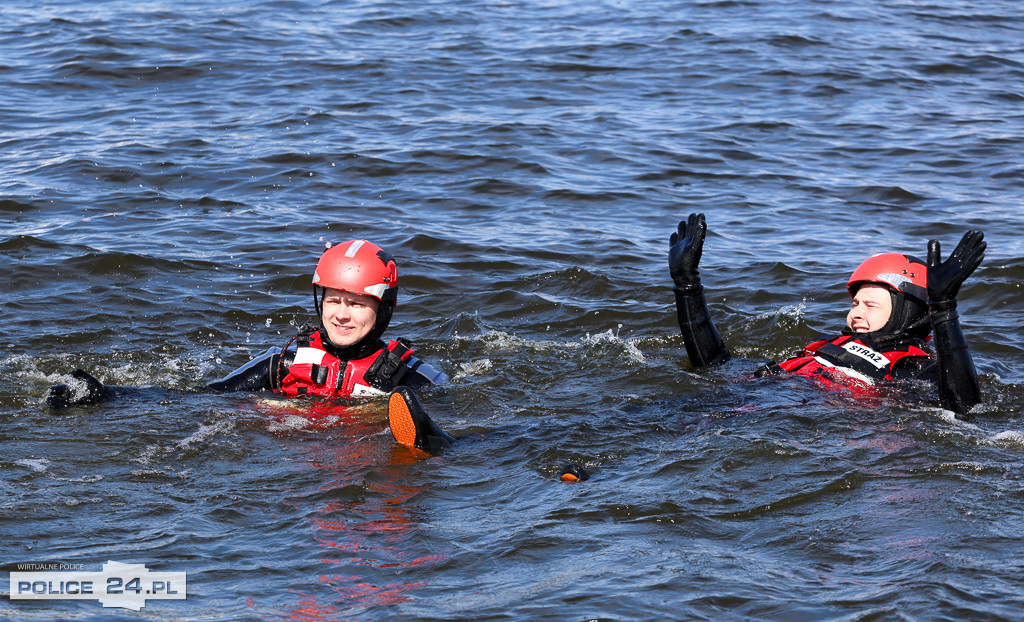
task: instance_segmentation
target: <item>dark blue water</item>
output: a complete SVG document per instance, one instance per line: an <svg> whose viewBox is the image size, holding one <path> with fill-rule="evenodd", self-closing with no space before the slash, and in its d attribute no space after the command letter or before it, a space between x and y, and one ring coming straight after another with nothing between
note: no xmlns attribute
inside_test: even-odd
<svg viewBox="0 0 1024 622"><path fill-rule="evenodd" d="M151 600L139 615L87 601L0 601L0 619L416 620L1018 620L1024 603L1024 338L1024 216L1024 19L1016 0L943 1L469 2L62 2L6 3L0 10L0 369L0 556L4 564L47 561L85 564L93 572L108 560L188 573L187 601ZM309 275L326 240L371 239L397 256L402 290L392 329L453 379L422 398L437 421L466 441L427 461L395 446L387 430L384 403L372 400L329 412L254 395L210 395L197 390L272 345L282 345L310 315ZM960 311L986 395L971 419L955 418L926 396L857 399L790 379L749 379L750 372L844 322L847 276L866 255L889 250L925 255L927 239L938 238L947 253L970 227L986 231L988 258L961 291ZM668 236L690 211L706 212L710 230L701 268L711 307L735 359L721 368L693 371L678 333L666 261ZM108 404L51 413L40 396L77 366L131 392ZM591 480L572 486L556 478L566 460L588 468Z"/></svg>

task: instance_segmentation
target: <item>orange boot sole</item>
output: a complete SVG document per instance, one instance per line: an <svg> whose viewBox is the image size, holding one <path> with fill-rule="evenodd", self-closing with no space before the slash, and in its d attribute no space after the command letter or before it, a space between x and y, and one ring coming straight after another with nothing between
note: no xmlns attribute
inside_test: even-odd
<svg viewBox="0 0 1024 622"><path fill-rule="evenodd" d="M390 431L398 444L413 448L415 444L417 432L409 406L402 395L396 392L389 397L388 414Z"/></svg>

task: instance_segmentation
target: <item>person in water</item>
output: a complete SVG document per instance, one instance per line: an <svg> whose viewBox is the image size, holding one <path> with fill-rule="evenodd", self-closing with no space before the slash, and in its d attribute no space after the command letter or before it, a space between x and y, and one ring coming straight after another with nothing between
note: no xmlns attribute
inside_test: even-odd
<svg viewBox="0 0 1024 622"><path fill-rule="evenodd" d="M212 391L271 391L290 397L344 398L385 395L399 387L398 398L389 400L389 422L396 440L401 444L431 451L450 445L452 438L434 424L423 410L413 390L447 381L445 374L414 356L410 343L402 339L384 342L382 337L392 318L398 291L397 266L392 256L376 245L364 240L352 240L326 249L319 259L312 278L313 296L318 325L302 328L283 348L273 347L223 378L206 386ZM83 370L72 371L75 386L57 385L48 390L45 403L56 409L101 402L112 398L118 393Z"/></svg>
<svg viewBox="0 0 1024 622"><path fill-rule="evenodd" d="M823 336L781 363L771 362L757 372L757 376L794 373L845 386L868 386L903 380L925 380L937 384L941 407L963 415L982 400L977 373L958 319L957 295L962 284L982 262L986 245L982 231L968 231L947 260L942 262L939 241L928 241L927 264L914 256L886 252L869 258L854 270L846 285L853 302L843 331L838 335ZM704 214L691 214L670 237L669 264L676 299L678 320L691 364L699 367L723 363L731 357L710 316L698 270L707 228ZM930 333L934 333L934 357L925 349Z"/></svg>
<svg viewBox="0 0 1024 622"><path fill-rule="evenodd" d="M398 386L407 386L417 389L447 380L444 374L413 355L409 342L403 339L383 341L382 337L393 316L398 290L397 266L392 256L376 245L364 240L352 240L327 248L321 256L312 276L313 299L318 325L303 327L283 348L273 347L227 376L208 385L209 389L220 391L271 391L291 397L345 398L384 395Z"/></svg>

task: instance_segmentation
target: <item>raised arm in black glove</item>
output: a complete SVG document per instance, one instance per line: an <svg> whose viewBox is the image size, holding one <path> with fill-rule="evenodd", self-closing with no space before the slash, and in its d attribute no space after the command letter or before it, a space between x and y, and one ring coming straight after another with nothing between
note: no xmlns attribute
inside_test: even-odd
<svg viewBox="0 0 1024 622"><path fill-rule="evenodd" d="M928 241L927 282L930 316L933 328L938 369L940 401L943 407L963 415L981 401L979 384L975 367L959 322L956 297L963 282L973 273L983 260L986 247L983 232L972 230L967 232L946 261L941 261L941 252L939 240Z"/></svg>
<svg viewBox="0 0 1024 622"><path fill-rule="evenodd" d="M729 359L729 353L711 320L699 275L698 266L702 255L706 229L704 214L690 214L688 221L681 221L676 232L672 234L670 239L669 262L670 271L674 284L678 320L691 364L696 367L724 362Z"/></svg>

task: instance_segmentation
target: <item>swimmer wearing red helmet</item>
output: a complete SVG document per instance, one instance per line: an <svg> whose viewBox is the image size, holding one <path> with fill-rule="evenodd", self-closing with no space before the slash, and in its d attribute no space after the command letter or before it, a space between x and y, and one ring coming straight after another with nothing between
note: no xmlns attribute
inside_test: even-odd
<svg viewBox="0 0 1024 622"><path fill-rule="evenodd" d="M317 263L312 279L314 307L318 320L318 327L305 327L282 348L274 347L222 379L210 384L208 388L219 391L270 390L291 397L341 398L383 395L400 386L419 388L446 380L444 374L414 356L409 343L404 340L383 341L382 336L389 324L397 301L398 281L397 266L392 256L376 245L364 240L350 240L326 249Z"/></svg>
<svg viewBox="0 0 1024 622"><path fill-rule="evenodd" d="M302 328L283 348L273 347L225 377L210 384L205 388L216 391L273 391L289 397L312 397L325 399L391 395L389 399L389 424L396 442L417 450L432 452L448 447L455 439L438 427L425 412L413 390L447 381L443 373L414 356L409 343L403 339L383 342L382 337L390 322L397 300L398 283L397 266L392 256L378 246L365 240L351 240L325 249L312 276L313 299L319 326ZM119 393L82 370L76 369L72 374L74 386L56 385L48 390L45 400L50 408L57 409L96 403L114 398Z"/></svg>
<svg viewBox="0 0 1024 622"><path fill-rule="evenodd" d="M982 232L969 230L946 261L942 261L939 241L929 240L927 263L907 254L885 253L866 259L853 273L846 284L852 300L846 328L839 336L824 336L781 363L771 362L758 372L760 376L786 372L809 376L825 382L860 387L910 379L929 380L937 385L942 407L963 415L982 400L977 374L956 312L958 289L982 262L986 246ZM711 319L699 275L698 267L707 229L704 214L691 214L670 238L669 264L674 286L679 324L691 364L698 367L726 362L730 355ZM934 358L924 347L930 333L934 333Z"/></svg>
<svg viewBox="0 0 1024 622"><path fill-rule="evenodd" d="M391 321L397 298L398 284L397 266L392 256L376 245L364 240L351 240L325 249L312 275L313 296L318 326L304 328L283 347L273 347L225 377L205 387L215 391L272 391L291 397L346 398L387 394L399 386L419 388L447 380L443 373L414 356L409 343L403 340L384 342L381 337ZM95 403L116 397L118 390L106 386L83 370L74 370L72 386L57 385L49 389L45 399L48 406L56 409Z"/></svg>
<svg viewBox="0 0 1024 622"><path fill-rule="evenodd" d="M381 337L389 324L396 304L398 287L397 265L392 256L379 247L365 240L352 240L327 249L320 258L312 278L314 307L320 324L314 329L303 329L283 348L273 348L225 378L208 386L215 390L272 390L290 397L309 396L336 398L382 395L389 393L389 425L396 442L416 450L432 453L450 446L454 439L435 424L423 409L413 390L448 380L444 374L414 356L407 341L392 340L385 344Z"/></svg>

